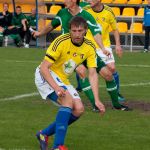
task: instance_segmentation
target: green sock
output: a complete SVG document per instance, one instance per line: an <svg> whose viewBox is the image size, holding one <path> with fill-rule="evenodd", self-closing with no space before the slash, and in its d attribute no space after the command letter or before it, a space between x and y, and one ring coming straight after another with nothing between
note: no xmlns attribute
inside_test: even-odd
<svg viewBox="0 0 150 150"><path fill-rule="evenodd" d="M90 102L92 105L92 107L95 107L95 101L94 96L92 91L91 86L89 82L88 78L81 79L81 77L79 80L82 90L88 98Z"/></svg>
<svg viewBox="0 0 150 150"><path fill-rule="evenodd" d="M117 86L114 80L110 81L106 81L106 84L107 90L110 96L112 101L112 105L117 108L120 108L121 106L119 102L118 101L118 97Z"/></svg>

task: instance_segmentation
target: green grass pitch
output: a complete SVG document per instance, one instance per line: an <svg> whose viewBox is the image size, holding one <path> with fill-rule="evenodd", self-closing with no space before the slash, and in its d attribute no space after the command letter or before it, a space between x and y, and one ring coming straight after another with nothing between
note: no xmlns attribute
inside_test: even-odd
<svg viewBox="0 0 150 150"><path fill-rule="evenodd" d="M92 112L90 107L88 107L89 102L82 92L81 97L85 104L85 113L78 121L69 127L65 143L69 150L149 150L150 148L150 91L150 53L133 52L135 53L125 52L123 58L121 59L116 58L116 63L117 69L120 75L121 85L121 92L125 97L130 105L132 102L133 111L129 112L124 112L113 110L109 107L106 111L106 113L103 117L96 113ZM37 92L34 82L34 75L35 69L41 62L45 54L45 50L38 49L8 48L0 48L0 150L38 150L39 146L35 135L37 131L45 127L55 119L55 115L58 108L48 101L43 101ZM111 101L106 91L104 82L100 77L99 84L99 89L101 100L105 103ZM75 74L71 78L72 83L76 86L75 78ZM49 148L53 143L53 136L49 140Z"/></svg>

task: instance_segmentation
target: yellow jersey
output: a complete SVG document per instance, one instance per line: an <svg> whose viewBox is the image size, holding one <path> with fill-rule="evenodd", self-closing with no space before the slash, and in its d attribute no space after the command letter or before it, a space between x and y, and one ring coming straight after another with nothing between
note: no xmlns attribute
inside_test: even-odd
<svg viewBox="0 0 150 150"><path fill-rule="evenodd" d="M117 22L114 14L112 10L109 6L105 5L103 5L103 9L99 12L94 12L90 6L90 5L86 6L83 8L92 15L100 26L101 26L102 30L102 38L104 46L105 47L110 47L111 45L109 34L110 33L110 29L115 30L117 29ZM90 38L94 43L96 46L97 49L99 47L96 43L93 38L93 36L92 36L90 31L88 31L87 35L88 39Z"/></svg>
<svg viewBox="0 0 150 150"><path fill-rule="evenodd" d="M49 68L55 73L56 73L61 80L63 82L66 84L70 84L68 77L72 74L76 67L83 62L86 62L86 64L88 68L92 67L96 68L97 66L96 55L96 51L95 53L96 48L94 44L89 40L85 38L81 46L74 45L71 40L70 34L68 33L69 34L65 34L58 37L52 42L47 51L44 59L52 63L52 66Z"/></svg>

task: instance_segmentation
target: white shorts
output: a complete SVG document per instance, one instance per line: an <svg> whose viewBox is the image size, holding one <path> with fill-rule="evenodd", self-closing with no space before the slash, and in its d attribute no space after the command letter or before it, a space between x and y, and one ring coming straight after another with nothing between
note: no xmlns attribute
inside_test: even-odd
<svg viewBox="0 0 150 150"><path fill-rule="evenodd" d="M45 101L47 97L47 96L54 92L54 90L47 82L41 74L39 68L38 66L35 72L35 83L38 90L41 96ZM63 86L66 87L66 88L70 94L74 99L80 99L80 97L78 93L75 88L71 85L67 85L63 83L57 75L52 71L50 71L50 73L55 81L59 86Z"/></svg>
<svg viewBox="0 0 150 150"><path fill-rule="evenodd" d="M101 58L105 63L106 64L112 63L113 62L114 64L115 61L112 50L111 48L104 48L110 52L110 56L106 56L102 51L103 50L97 49L97 51L96 52L98 56L102 57Z"/></svg>

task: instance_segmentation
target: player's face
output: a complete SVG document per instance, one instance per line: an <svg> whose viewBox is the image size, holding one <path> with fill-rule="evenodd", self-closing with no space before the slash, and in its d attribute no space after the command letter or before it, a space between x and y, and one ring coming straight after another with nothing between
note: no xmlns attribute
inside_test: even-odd
<svg viewBox="0 0 150 150"><path fill-rule="evenodd" d="M18 16L21 12L21 8L16 8L16 12Z"/></svg>
<svg viewBox="0 0 150 150"><path fill-rule="evenodd" d="M150 4L150 0L147 0L148 4Z"/></svg>
<svg viewBox="0 0 150 150"><path fill-rule="evenodd" d="M74 0L64 0L64 3L65 7L69 9L70 8L72 8L75 3Z"/></svg>
<svg viewBox="0 0 150 150"><path fill-rule="evenodd" d="M34 8L31 9L31 14L34 15L36 15L36 9Z"/></svg>
<svg viewBox="0 0 150 150"><path fill-rule="evenodd" d="M100 0L87 0L85 1L89 3L91 7L97 6L98 3L102 1Z"/></svg>
<svg viewBox="0 0 150 150"><path fill-rule="evenodd" d="M83 26L79 26L77 27L73 25L72 24L70 31L72 41L74 44L81 45L84 39L85 33L86 35L86 30Z"/></svg>
<svg viewBox="0 0 150 150"><path fill-rule="evenodd" d="M3 5L3 10L6 11L8 11L8 5L6 4Z"/></svg>

